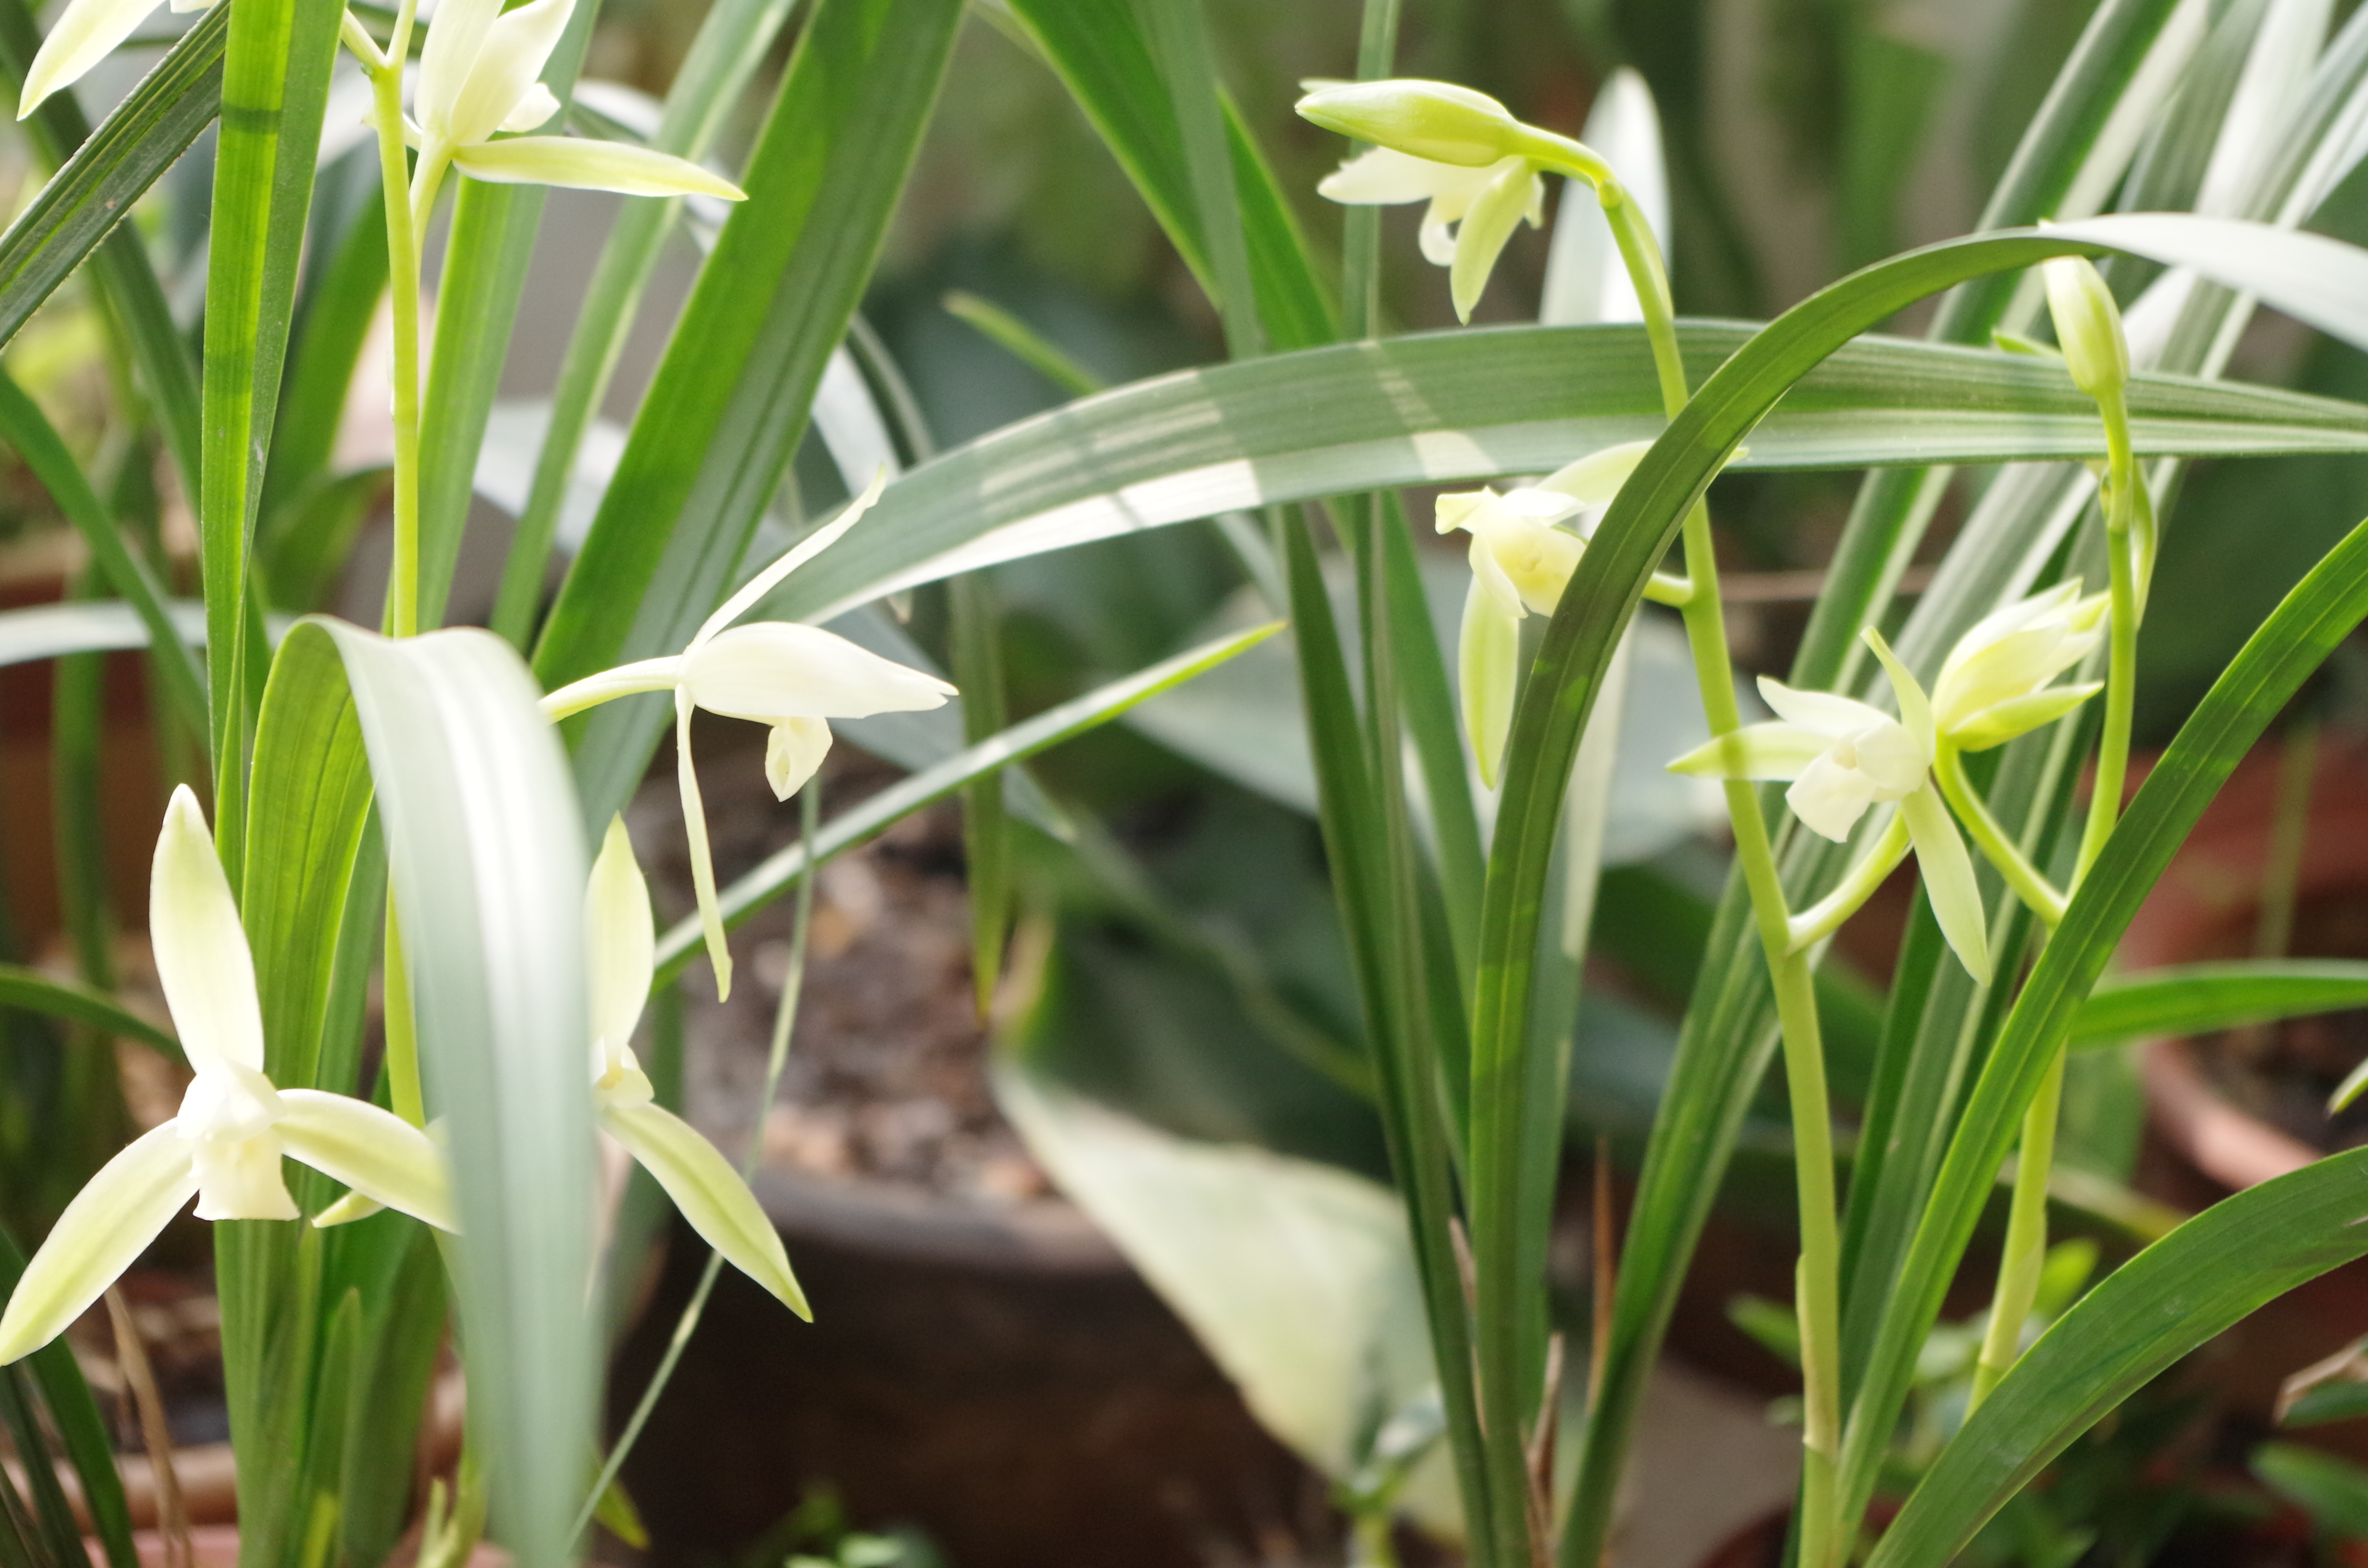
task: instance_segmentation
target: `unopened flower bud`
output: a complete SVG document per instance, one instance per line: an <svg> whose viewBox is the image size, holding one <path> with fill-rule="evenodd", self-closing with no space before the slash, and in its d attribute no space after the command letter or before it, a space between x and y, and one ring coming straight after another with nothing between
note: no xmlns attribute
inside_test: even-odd
<svg viewBox="0 0 2368 1568"><path fill-rule="evenodd" d="M1298 113L1315 124L1344 135L1430 161L1470 167L1485 166L1526 151L1527 130L1498 100L1458 85L1401 78L1383 82L1333 84L1314 88L1295 105Z"/></svg>
<svg viewBox="0 0 2368 1568"><path fill-rule="evenodd" d="M2118 309L2110 289L2092 264L2083 256L2055 257L2041 266L2057 339L2075 384L2088 395L2100 400L2119 396L2130 374L2129 353Z"/></svg>

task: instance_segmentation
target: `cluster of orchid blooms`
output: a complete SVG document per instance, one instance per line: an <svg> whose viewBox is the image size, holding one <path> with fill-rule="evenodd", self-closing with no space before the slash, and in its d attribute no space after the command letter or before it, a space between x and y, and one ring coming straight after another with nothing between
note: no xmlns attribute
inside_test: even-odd
<svg viewBox="0 0 2368 1568"><path fill-rule="evenodd" d="M184 785L174 792L154 857L149 919L159 980L192 1076L176 1116L142 1134L104 1166L65 1209L0 1312L0 1366L40 1349L90 1307L193 1197L204 1220L301 1220L281 1170L283 1155L312 1166L351 1190L311 1219L318 1226L346 1223L390 1207L447 1232L455 1228L448 1169L438 1134L361 1098L270 1083L253 958L233 894L196 796ZM791 573L845 534L880 494L878 480L840 514L746 584L703 625L680 655L629 665L562 688L544 700L552 721L625 695L666 690L675 696L679 780L700 921L721 994L731 976L689 740L694 709L764 722L771 731L765 768L777 797L785 801L817 771L832 741L828 720L939 707L955 688L818 628L773 621L734 625ZM429 31L403 139L420 149L409 199L423 218L446 166L480 179L584 187L644 196L742 193L699 165L646 149L575 138L503 136L543 124L559 106L539 79L575 0L537 0L504 14L499 0L445 0ZM621 820L610 823L586 892L591 1086L598 1127L649 1171L702 1239L794 1311L807 1312L780 1241L736 1170L705 1137L657 1104L630 1046L655 974L655 929L647 889ZM155 8L155 0L72 0L28 71L19 117L90 69ZM413 7L404 6L394 42L382 52L348 12L347 43L381 82L401 73Z"/></svg>
<svg viewBox="0 0 2368 1568"><path fill-rule="evenodd" d="M2151 521L2134 472L2122 399L2129 360L2110 294L2087 261L2065 258L2044 266L2064 363L2103 414L2116 459L2104 484L2116 591L2084 597L2077 581L2004 606L1959 639L1929 694L1871 627L1862 635L1883 669L1896 712L1847 696L1759 681L1774 720L1732 728L1669 766L1698 777L1790 781L1786 802L1809 831L1846 843L1872 811L1882 822L1833 892L1774 926L1798 956L1838 928L1912 848L1942 932L1970 974L1989 979L1984 912L1958 823L2048 925L2060 918L2065 899L1996 828L1959 760L2063 719L2108 683L2060 680L2115 633L2114 683L2151 557ZM312 1222L341 1223L386 1206L450 1230L450 1181L435 1131L350 1096L270 1084L250 948L198 802L186 787L175 793L155 853L150 920L159 977L194 1075L177 1114L109 1161L67 1209L0 1314L0 1365L38 1349L85 1310L194 1195L204 1219L300 1219L280 1171L284 1154L352 1189ZM550 693L543 710L554 721L622 696L666 691L675 700L678 778L702 932L721 994L732 980L689 740L695 709L768 724L768 782L784 801L814 776L831 741L828 720L939 706L954 688L814 626L739 621L787 576L845 533L879 495L878 481L840 515L730 597L677 655L622 665ZM1422 252L1450 270L1458 314L1468 314L1512 230L1538 220L1549 169L1590 180L1667 331L1666 284L1611 171L1585 147L1520 123L1485 96L1440 84L1396 82L1319 87L1299 106L1315 122L1374 144L1320 187L1341 202L1427 202ZM446 166L475 178L590 186L634 194L740 194L705 169L656 153L567 137L496 137L541 125L558 105L538 80L574 0L538 0L503 15L497 0L446 0L429 32L405 137L420 148L410 196L421 214ZM586 897L592 1031L587 1062L598 1127L650 1171L705 1241L796 1311L804 1305L780 1243L739 1176L706 1139L657 1105L630 1045L653 979L655 939L648 893L621 821L610 823ZM1650 443L1593 452L1535 483L1440 496L1438 529L1468 533L1472 575L1459 642L1462 707L1477 772L1494 786L1519 687L1521 621L1554 612L1592 531ZM73 0L28 74L25 111L88 69L154 9L154 0ZM348 15L347 41L384 88L407 58L408 3L383 52ZM1691 584L1656 573L1647 597L1689 606Z"/></svg>
<svg viewBox="0 0 2368 1568"><path fill-rule="evenodd" d="M1952 804L2014 888L2052 925L2064 902L1997 833L1956 759L1996 747L2067 715L2106 683L2054 684L2102 644L2110 595L2082 595L2077 579L2001 608L1964 632L1946 659L1930 695L1871 626L1861 635L1884 672L1897 713L1839 694L1796 690L1766 676L1757 685L1776 719L1724 733L1668 765L1678 772L1717 778L1791 781L1786 803L1807 828L1843 843L1873 806L1896 807L1837 894L1790 920L1796 948L1830 935L1913 847L1943 935L1973 976L1989 979L1985 921L1969 857L1951 813ZM1577 145L1518 121L1496 99L1448 83L1313 84L1299 111L1315 123L1374 143L1318 185L1320 194L1352 205L1427 202L1419 246L1430 262L1449 268L1457 315L1465 320L1518 222L1540 221L1545 156L1568 168ZM1481 781L1494 787L1519 687L1520 628L1528 615L1552 615L1597 525L1651 442L1605 447L1530 483L1440 495L1435 514L1438 531L1468 533L1471 574L1459 640L1459 686L1467 734ZM2098 402L2118 451L2125 453L2128 352L2111 293L2088 260L2066 256L2042 266L2065 361L2077 384ZM1683 606L1691 590L1684 580L1656 572L1645 591L1648 600ZM1607 207L1620 199L1608 177L1596 180Z"/></svg>

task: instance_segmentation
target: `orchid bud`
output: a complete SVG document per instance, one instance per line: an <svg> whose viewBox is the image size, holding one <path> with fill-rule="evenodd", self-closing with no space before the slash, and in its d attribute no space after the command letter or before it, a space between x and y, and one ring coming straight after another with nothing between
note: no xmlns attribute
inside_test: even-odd
<svg viewBox="0 0 2368 1568"><path fill-rule="evenodd" d="M1531 132L1497 99L1461 85L1423 80L1401 79L1379 82L1334 84L1315 87L1294 108L1311 122L1346 136L1437 163L1478 168L1527 152Z"/></svg>
<svg viewBox="0 0 2368 1568"><path fill-rule="evenodd" d="M2118 308L2107 285L2093 265L2086 257L2071 256L2051 259L2041 266L2058 342L2076 386L2099 401L2119 397L2130 374L2130 358Z"/></svg>

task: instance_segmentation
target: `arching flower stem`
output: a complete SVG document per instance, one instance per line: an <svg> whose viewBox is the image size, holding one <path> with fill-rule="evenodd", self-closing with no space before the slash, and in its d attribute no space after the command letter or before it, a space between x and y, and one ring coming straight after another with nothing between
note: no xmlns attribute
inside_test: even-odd
<svg viewBox="0 0 2368 1568"><path fill-rule="evenodd" d="M1799 1562L1806 1568L1835 1568L1841 1559L1835 1479L1841 1436L1839 1269L1840 1254L1830 1108L1812 971L1804 946L1795 946L1793 920L1756 785L1730 778L1722 786L1776 1000L1793 1123L1801 1243L1794 1301L1801 1332L1804 1397L1804 1458L1799 1519ZM1541 165L1588 182L1595 192L1641 306L1666 413L1673 420L1691 395L1675 330L1673 301L1660 248L1643 215L1602 158L1575 141L1527 128L1526 152ZM1680 528L1686 578L1656 584L1656 598L1675 602L1685 628L1710 733L1714 738L1741 729L1707 503L1696 501ZM1825 912L1837 926L1850 912L1838 904Z"/></svg>
<svg viewBox="0 0 2368 1568"><path fill-rule="evenodd" d="M1868 899L1908 853L1913 844L1905 814L1895 812L1878 838L1852 865L1840 881L1815 904L1789 918L1790 946L1793 952L1804 952L1837 931Z"/></svg>

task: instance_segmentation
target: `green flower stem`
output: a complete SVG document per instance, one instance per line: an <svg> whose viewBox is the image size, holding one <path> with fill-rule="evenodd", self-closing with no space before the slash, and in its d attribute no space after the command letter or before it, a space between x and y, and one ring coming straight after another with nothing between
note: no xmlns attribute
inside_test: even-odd
<svg viewBox="0 0 2368 1568"><path fill-rule="evenodd" d="M1835 1477L1840 1444L1839 1236L1830 1109L1812 972L1806 953L1794 950L1791 917L1757 789L1731 780L1724 786L1733 831L1771 977L1782 1039L1793 1125L1802 1243L1796 1276L1796 1308L1800 1321L1805 1422L1799 1534L1801 1568L1836 1568L1842 1559ZM1601 160L1579 144L1541 135L1540 163L1592 184L1641 304L1667 414L1674 419L1690 397L1674 327L1674 308L1659 248L1641 213ZM1680 608L1711 734L1722 736L1740 729L1707 506L1697 501L1682 525L1687 588Z"/></svg>
<svg viewBox="0 0 2368 1568"><path fill-rule="evenodd" d="M1965 774L1962 752L1943 738L1937 750L1933 768L1941 790L1982 853L2000 873L2012 890L2051 931L2064 917L2067 900L2008 836Z"/></svg>
<svg viewBox="0 0 2368 1568"><path fill-rule="evenodd" d="M2133 525L2140 509L2139 479L2132 447L2125 407L2116 399L2101 403L2109 447L2105 513L2111 589L2106 707L2090 807L2079 849L2073 883L2075 889L2100 853L2117 820L2124 783L2131 736L2139 596Z"/></svg>
<svg viewBox="0 0 2368 1568"><path fill-rule="evenodd" d="M1648 580L1645 594L1646 599L1672 608L1681 608L1692 598L1693 589L1691 582L1666 572L1655 572Z"/></svg>
<svg viewBox="0 0 2368 1568"><path fill-rule="evenodd" d="M2135 526L2146 507L2131 443L2125 405L2117 396L2099 401L2108 437L2109 460L2104 499L2111 587L2106 708L2090 804L2072 882L2074 892L2106 845L2117 819L2127 767L2134 703L2135 642L2141 590L2136 560L2144 543ZM2065 1072L2065 1048L2059 1046L2024 1117L2006 1236L1990 1317L1976 1363L1970 1403L1976 1407L2016 1360L2047 1248L2047 1197ZM2033 872L2039 887L2054 896L2053 907L2033 901L1993 847L2011 850L1965 781L1952 747L1941 747L1943 788L1979 843L2051 930L2062 918L2066 901ZM2018 852L2013 862L2028 867Z"/></svg>
<svg viewBox="0 0 2368 1568"><path fill-rule="evenodd" d="M2047 1248L2047 1186L2057 1127L2066 1066L2066 1052L2059 1047L2025 1116L1999 1275L1989 1320L1975 1365L1970 1406L1978 1406L2019 1358L2022 1330L2035 1298Z"/></svg>
<svg viewBox="0 0 2368 1568"><path fill-rule="evenodd" d="M1808 909L1792 916L1789 921L1789 950L1801 953L1830 935L1854 915L1911 849L1911 840L1905 816L1896 812L1869 850L1855 862L1833 890Z"/></svg>
<svg viewBox="0 0 2368 1568"><path fill-rule="evenodd" d="M427 1120L418 1064L416 1021L393 890L388 891L383 967L384 1064L392 1110L414 1126L425 1127Z"/></svg>
<svg viewBox="0 0 2368 1568"><path fill-rule="evenodd" d="M372 117L379 142L388 252L393 345L393 408L394 448L393 469L393 545L385 616L386 630L393 636L410 636L417 631L419 525L420 359L420 256L413 207L402 106L402 84L417 0L403 0L390 43L377 61L363 60L372 85Z"/></svg>

